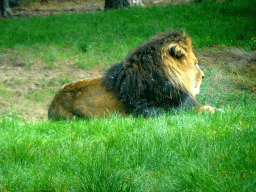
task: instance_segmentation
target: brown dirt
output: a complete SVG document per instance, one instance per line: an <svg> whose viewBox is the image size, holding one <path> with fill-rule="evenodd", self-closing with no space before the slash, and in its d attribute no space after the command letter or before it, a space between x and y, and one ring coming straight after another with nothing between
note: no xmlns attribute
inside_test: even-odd
<svg viewBox="0 0 256 192"><path fill-rule="evenodd" d="M82 79L100 76L105 72L101 70L94 70L82 69L72 65L66 61L61 64L62 68L45 68L39 63L34 65L29 69L22 58L2 58L0 54L0 115L15 116L18 114L25 119L29 121L40 120L47 120L47 110L55 92L65 83ZM251 65L256 66L256 59L255 55L244 52L237 48L221 49L217 48L213 50L212 48L203 52L196 52L196 56L197 56L203 69L206 70L209 65L221 65L227 66L231 65L236 67L247 66ZM88 12L103 10L103 4L91 4L86 6L83 5L75 7L47 8L27 10L19 8L14 9L13 12L15 16L43 16L61 13ZM6 50L10 54L13 50Z"/></svg>
<svg viewBox="0 0 256 192"><path fill-rule="evenodd" d="M14 8L12 9L14 17L41 17L45 16L54 15L62 13L70 14L75 13L85 13L101 11L104 9L104 3L86 3L86 2L79 4L74 3L70 2L72 3L67 3L59 5L55 7L51 7L51 6L47 4L43 5L33 6L32 8L20 7Z"/></svg>

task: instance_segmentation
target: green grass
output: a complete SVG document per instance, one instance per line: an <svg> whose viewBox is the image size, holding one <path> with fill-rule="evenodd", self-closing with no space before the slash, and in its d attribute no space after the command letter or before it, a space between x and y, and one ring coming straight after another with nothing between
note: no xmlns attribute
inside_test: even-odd
<svg viewBox="0 0 256 192"><path fill-rule="evenodd" d="M252 99L250 93L236 88L234 80L237 80L236 70L222 70L216 67L210 67L203 82L198 100L202 104L221 108L226 112L211 114L198 114L194 111L174 115L170 114L157 118L148 119L127 117L125 118L115 117L105 120L54 121L28 122L19 114L12 112L0 118L0 191L144 191L238 191L254 191L256 187L256 127L255 123L256 111L256 101ZM192 36L195 48L202 48L214 45L242 47L250 51L255 50L255 20L250 8L246 12L236 4L205 4L196 5L185 5L160 7L138 8L89 14L59 15L40 18L22 19L15 19L0 21L0 56L9 58L19 56L25 59L28 69L31 65L29 59L40 58L45 68L62 67L57 64L63 60L69 60L80 66L89 68L95 66L107 67L113 63L121 60L130 50L141 42L159 32L164 32L171 28L183 28ZM36 103L45 102L46 97L41 96L52 93L52 89L46 87L27 96L29 100ZM1 82L0 93L2 98L7 99L11 97L7 85ZM70 82L70 78L63 75L59 81L63 83ZM20 79L14 79L16 85L25 84ZM12 54L8 54L7 49L12 49Z"/></svg>
<svg viewBox="0 0 256 192"><path fill-rule="evenodd" d="M193 39L193 43L195 48L205 47L217 45L226 46L235 46L244 48L250 51L255 49L256 44L255 39L255 16L249 6L247 11L236 3L224 4L203 3L194 5L171 5L164 7L133 8L86 14L58 15L40 18L32 18L28 19L20 18L5 20L0 22L0 50L15 48L15 50L31 57L40 57L47 67L54 67L59 60L72 60L77 66L90 68L99 65L104 66L107 68L112 64L121 60L125 57L129 51L143 41L160 32L165 32L172 28L181 28L186 30Z"/></svg>
<svg viewBox="0 0 256 192"><path fill-rule="evenodd" d="M0 123L0 187L2 191L102 191L221 191L254 191L256 184L256 166L255 162L256 154L256 101L247 93L236 89L232 84L234 74L230 74L217 68L212 68L207 71L198 99L201 103L222 108L226 112L211 114L198 114L194 111L181 113L176 115L168 114L162 117L149 119L125 117L125 118L115 117L108 119L69 121L56 121L27 122L18 114L13 113L2 117Z"/></svg>
<svg viewBox="0 0 256 192"><path fill-rule="evenodd" d="M26 191L69 191L73 190L98 191L228 191L251 191L255 189L256 183L256 168L255 164L256 152L256 133L255 118L256 104L250 105L240 104L222 114L206 114L198 115L191 112L177 115L145 120L140 118L136 119L128 118L114 118L106 120L90 121L74 121L31 123L26 123L8 118L1 121L0 126L0 143L1 147L0 170L0 186L3 191L21 190Z"/></svg>

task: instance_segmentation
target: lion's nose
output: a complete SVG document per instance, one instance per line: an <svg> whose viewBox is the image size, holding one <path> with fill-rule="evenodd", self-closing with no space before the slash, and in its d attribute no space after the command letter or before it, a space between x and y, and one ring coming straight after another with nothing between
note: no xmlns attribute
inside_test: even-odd
<svg viewBox="0 0 256 192"><path fill-rule="evenodd" d="M203 74L202 78L203 80L205 76Z"/></svg>

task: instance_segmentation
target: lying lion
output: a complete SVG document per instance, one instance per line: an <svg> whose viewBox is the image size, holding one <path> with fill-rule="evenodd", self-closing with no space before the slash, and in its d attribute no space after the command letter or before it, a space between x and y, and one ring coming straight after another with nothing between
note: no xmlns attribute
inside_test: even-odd
<svg viewBox="0 0 256 192"><path fill-rule="evenodd" d="M146 117L150 117L163 114L171 109L183 109L188 110L197 107L199 112L206 111L213 112L219 110L209 106L203 106L196 101L195 95L198 94L201 82L204 77L203 71L199 68L197 59L192 50L191 40L186 34L179 31L173 31L166 34L162 34L144 42L135 49L122 61L114 65L107 71L103 77L82 80L70 83L65 85L58 91L49 107L48 115L49 119L95 118L100 117L108 117L116 113L123 115L127 115L131 114L136 117L140 115Z"/></svg>

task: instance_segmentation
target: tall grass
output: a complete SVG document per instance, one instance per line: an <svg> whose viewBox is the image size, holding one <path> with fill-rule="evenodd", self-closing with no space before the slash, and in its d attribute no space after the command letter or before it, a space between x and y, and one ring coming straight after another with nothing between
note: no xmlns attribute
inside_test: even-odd
<svg viewBox="0 0 256 192"><path fill-rule="evenodd" d="M118 191L234 191L254 191L256 184L256 166L255 162L256 154L256 102L248 94L235 89L232 85L232 76L216 68L212 68L206 72L206 79L202 85L202 89L198 99L201 103L222 108L226 112L211 114L198 114L194 111L188 112L181 112L175 115L171 114L157 118L148 119L127 117L125 118L115 117L108 119L69 121L61 121L57 122L51 121L29 123L14 114L0 118L0 186L2 191Z"/></svg>
<svg viewBox="0 0 256 192"><path fill-rule="evenodd" d="M255 115L256 107L255 103L251 105L238 105L234 108L226 110L225 114L204 114L199 116L193 113L189 113L151 119L113 118L108 120L59 122L25 123L11 119L5 119L0 122L1 135L0 182L1 190L6 191L20 190L25 191L42 191L46 190L57 191L83 190L88 191L218 191L254 191L256 183L255 176L256 172L255 159L256 146L255 142L256 136Z"/></svg>

